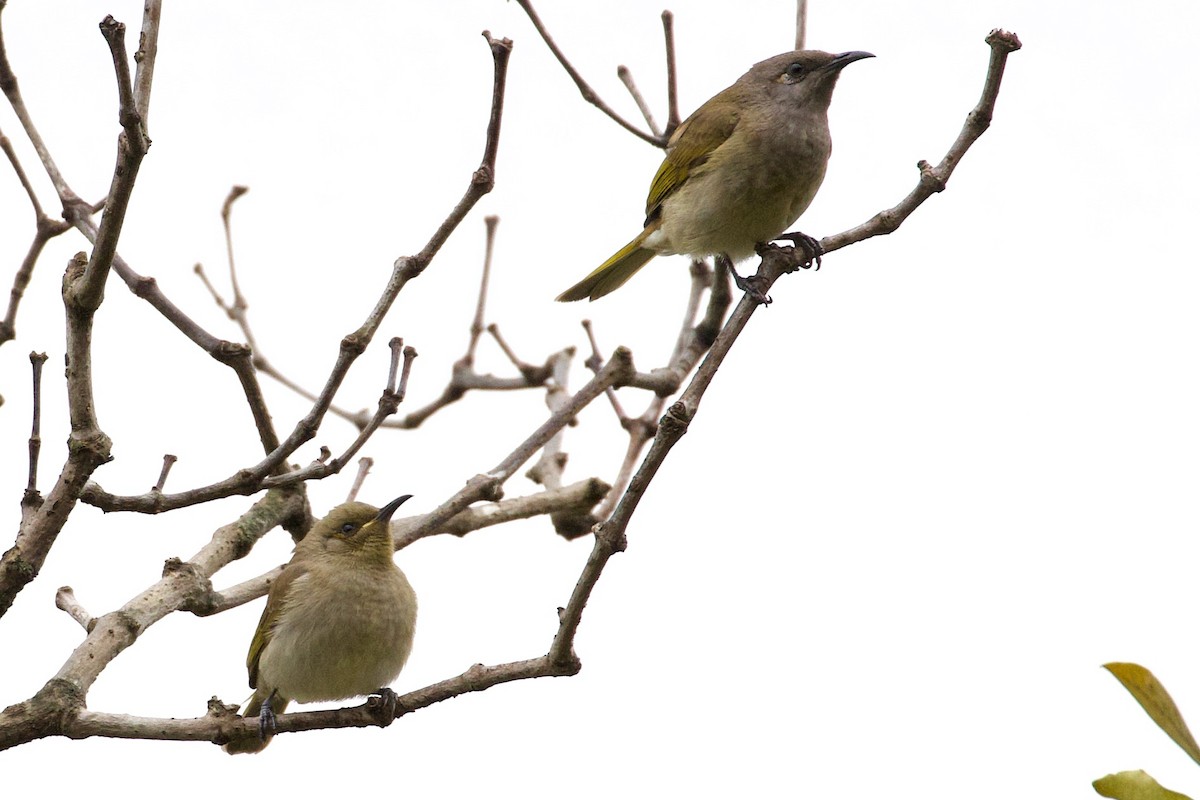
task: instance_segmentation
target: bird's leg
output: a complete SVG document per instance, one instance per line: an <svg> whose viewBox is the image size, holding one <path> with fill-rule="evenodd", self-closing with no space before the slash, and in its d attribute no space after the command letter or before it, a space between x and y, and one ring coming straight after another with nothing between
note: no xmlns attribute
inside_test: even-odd
<svg viewBox="0 0 1200 800"><path fill-rule="evenodd" d="M770 305L772 300L769 296L764 294L755 285L755 276L744 277L738 274L734 267L731 259L726 254L720 254L716 256L718 263L726 269L732 277L735 285L757 303L764 305Z"/></svg>
<svg viewBox="0 0 1200 800"><path fill-rule="evenodd" d="M807 269L812 268L820 270L821 262L821 257L824 251L818 239L801 232L788 232L780 235L776 240L788 240L792 242L793 248L803 247L805 254L805 259L796 265L800 268Z"/></svg>
<svg viewBox="0 0 1200 800"><path fill-rule="evenodd" d="M271 735L273 735L276 729L276 716L272 707L272 702L277 693L273 691L271 695L261 704L259 715L259 734L260 740L265 741Z"/></svg>

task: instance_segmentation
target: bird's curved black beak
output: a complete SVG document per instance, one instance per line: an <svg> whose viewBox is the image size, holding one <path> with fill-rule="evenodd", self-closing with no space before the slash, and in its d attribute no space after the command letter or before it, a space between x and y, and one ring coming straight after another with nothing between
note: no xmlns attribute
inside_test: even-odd
<svg viewBox="0 0 1200 800"><path fill-rule="evenodd" d="M835 55L834 59L827 65L826 69L835 70L839 70L852 63L859 60L876 57L872 53L864 51L849 51Z"/></svg>
<svg viewBox="0 0 1200 800"><path fill-rule="evenodd" d="M376 522L383 523L389 522L392 515L402 504L412 497L412 495L403 495L390 502L381 508L375 519Z"/></svg>

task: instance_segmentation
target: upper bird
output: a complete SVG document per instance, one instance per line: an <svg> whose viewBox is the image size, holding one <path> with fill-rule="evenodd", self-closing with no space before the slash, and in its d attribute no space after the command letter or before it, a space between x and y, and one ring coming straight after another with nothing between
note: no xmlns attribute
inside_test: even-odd
<svg viewBox="0 0 1200 800"><path fill-rule="evenodd" d="M232 740L223 747L229 754L259 752L270 742L276 714L281 714L292 699L301 702L336 700L375 693L394 681L408 658L412 646L417 610L416 594L394 561L390 517L409 498L406 494L380 509L354 501L337 506L316 523L296 546L293 557L270 588L267 603L251 643L247 659L250 686L255 690L243 714L260 718L259 735Z"/></svg>
<svg viewBox="0 0 1200 800"><path fill-rule="evenodd" d="M585 278L557 297L557 301L594 300L616 290L655 255L683 254L698 258L715 254L736 261L752 256L757 246L777 239L808 207L822 183L831 151L827 112L838 76L846 65L874 55L860 50L836 54L813 50L796 50L758 62L736 82L706 102L677 128L667 144L667 155L654 178L647 198L645 230Z"/></svg>

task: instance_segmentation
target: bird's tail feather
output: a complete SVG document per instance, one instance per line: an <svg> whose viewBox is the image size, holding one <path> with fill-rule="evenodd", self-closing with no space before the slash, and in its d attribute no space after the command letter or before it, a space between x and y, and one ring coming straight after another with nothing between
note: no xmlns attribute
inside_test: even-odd
<svg viewBox="0 0 1200 800"><path fill-rule="evenodd" d="M658 253L642 246L651 230L649 227L581 281L565 291L555 299L560 302L568 302L587 298L595 300L615 290L621 286Z"/></svg>

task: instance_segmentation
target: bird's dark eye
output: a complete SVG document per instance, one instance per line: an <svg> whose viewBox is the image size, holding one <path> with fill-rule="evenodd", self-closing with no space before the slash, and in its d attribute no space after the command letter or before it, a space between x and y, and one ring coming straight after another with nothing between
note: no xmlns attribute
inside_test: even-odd
<svg viewBox="0 0 1200 800"><path fill-rule="evenodd" d="M793 80L799 80L805 73L805 68L800 62L793 62L786 70L786 75Z"/></svg>
<svg viewBox="0 0 1200 800"><path fill-rule="evenodd" d="M341 528L341 532L344 534L348 534L354 531L355 525L351 523L345 523Z"/></svg>

